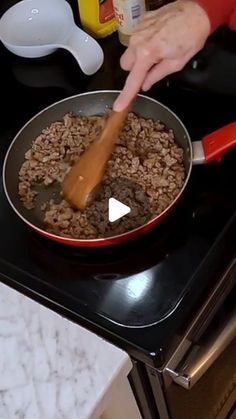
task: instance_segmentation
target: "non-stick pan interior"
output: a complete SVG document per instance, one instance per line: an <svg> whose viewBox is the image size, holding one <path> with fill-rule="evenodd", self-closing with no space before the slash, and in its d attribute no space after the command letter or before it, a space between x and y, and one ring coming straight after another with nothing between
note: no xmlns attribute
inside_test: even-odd
<svg viewBox="0 0 236 419"><path fill-rule="evenodd" d="M18 177L19 171L24 160L26 151L30 149L32 141L41 133L41 131L53 122L61 120L65 113L70 112L88 116L102 114L112 107L114 101L118 93L117 91L99 91L79 95L68 98L54 104L39 113L26 124L17 135L13 141L8 151L4 164L3 175L5 190L12 205L23 218L35 226L39 228L43 229L43 214L40 208L41 204L53 196L54 200L59 195L60 191L59 185L54 185L47 187L38 187L39 193L34 210L27 210L22 204L18 195ZM167 108L156 101L145 96L139 95L133 105L133 111L140 116L156 120L160 120L165 123L167 127L173 129L178 143L184 148L184 159L187 177L191 169L192 153L190 145L190 140L187 131L179 119Z"/></svg>

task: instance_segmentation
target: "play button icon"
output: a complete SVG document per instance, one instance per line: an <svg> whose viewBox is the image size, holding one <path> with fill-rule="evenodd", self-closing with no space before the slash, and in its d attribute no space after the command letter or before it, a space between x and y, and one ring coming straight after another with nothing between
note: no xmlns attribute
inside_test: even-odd
<svg viewBox="0 0 236 419"><path fill-rule="evenodd" d="M110 223L114 222L118 220L131 212L131 208L114 198L110 198L108 202L108 218Z"/></svg>
<svg viewBox="0 0 236 419"><path fill-rule="evenodd" d="M95 230L98 237L100 238L111 237L119 235L137 228L143 225L150 220L152 215L149 209L149 202L148 197L142 187L134 181L123 177L107 177L102 183L95 199L90 202L86 209L86 217L90 227Z"/></svg>

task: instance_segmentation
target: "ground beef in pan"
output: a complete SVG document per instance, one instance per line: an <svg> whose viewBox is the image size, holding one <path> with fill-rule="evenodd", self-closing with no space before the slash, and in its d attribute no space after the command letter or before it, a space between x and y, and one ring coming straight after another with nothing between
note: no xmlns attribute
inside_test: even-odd
<svg viewBox="0 0 236 419"><path fill-rule="evenodd" d="M130 112L121 133L114 152L109 162L100 194L84 213L74 209L61 197L60 202L52 200L44 203L41 208L44 213L44 220L47 231L63 236L84 239L112 236L126 232L143 224L149 219L159 214L169 206L181 190L186 177L183 161L183 150L176 144L173 131L166 128L161 122L141 118ZM55 182L61 182L70 166L76 161L103 126L105 118L99 117L82 117L69 113L64 116L63 121L55 122L43 130L39 137L34 140L31 148L25 155L25 160L19 172L19 194L24 206L29 210L33 208L38 184L42 184L48 187ZM114 223L107 222L108 198L112 196L132 207L131 214Z"/></svg>

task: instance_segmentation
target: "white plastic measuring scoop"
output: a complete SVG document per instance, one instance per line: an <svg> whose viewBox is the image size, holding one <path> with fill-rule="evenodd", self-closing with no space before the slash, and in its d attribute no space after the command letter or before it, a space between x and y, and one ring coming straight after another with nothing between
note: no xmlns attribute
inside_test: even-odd
<svg viewBox="0 0 236 419"><path fill-rule="evenodd" d="M7 10L0 20L0 39L7 49L19 56L30 58L42 57L52 53L59 48L63 48L72 53L84 73L88 75L94 74L102 65L104 58L103 52L99 44L89 35L82 30L75 24L72 10L69 4L64 0L23 0Z"/></svg>

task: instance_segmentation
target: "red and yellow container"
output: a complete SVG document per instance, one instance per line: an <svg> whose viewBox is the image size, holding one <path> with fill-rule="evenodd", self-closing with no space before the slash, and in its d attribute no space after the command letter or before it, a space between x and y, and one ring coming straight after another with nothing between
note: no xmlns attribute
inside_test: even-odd
<svg viewBox="0 0 236 419"><path fill-rule="evenodd" d="M79 11L80 15L81 24L84 30L88 33L95 38L103 38L111 34L117 30L117 25L114 13L113 4L112 0L78 0Z"/></svg>

